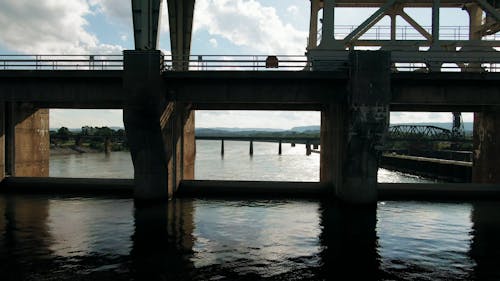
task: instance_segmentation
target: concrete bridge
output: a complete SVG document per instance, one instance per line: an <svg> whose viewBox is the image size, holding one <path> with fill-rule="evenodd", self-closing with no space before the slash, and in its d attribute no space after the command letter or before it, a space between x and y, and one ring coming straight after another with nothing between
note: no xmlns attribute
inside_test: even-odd
<svg viewBox="0 0 500 281"><path fill-rule="evenodd" d="M496 72L500 57L492 47L500 47L500 42L480 40L485 36L496 33L500 20L497 2L481 0L469 1L392 1L355 1L311 0L311 22L307 57L303 60L277 58L278 66L261 61L234 59L230 70L224 68L225 60L198 58L194 61L190 55L190 48L194 1L168 0L172 56L164 56L157 48L161 0L138 1L132 0L136 50L124 51L123 56L107 57L1 58L0 63L0 86L0 131L0 177L48 176L49 147L48 130L48 108L122 108L135 171L135 198L144 200L163 199L173 196L183 181L193 179L195 155L194 110L230 109L261 110L321 110L321 153L320 180L340 199L355 203L369 203L377 200L377 173L381 150L386 137L390 111L475 111L475 152L473 178L476 183L499 183L500 167L496 162L500 153L496 141L499 137L500 73ZM439 6L458 7L464 6L470 11L470 40L441 41L439 37ZM362 41L362 34L367 31L385 15L400 15L422 34L425 40L397 40L394 19L389 40ZM371 17L343 39L335 38L334 8L347 7L381 7ZM405 6L431 7L433 12L432 33L428 33L404 12ZM323 8L322 42L318 43L317 11ZM376 46L382 47L377 51L354 50L356 46ZM260 65L268 71L248 71L249 65ZM450 63L457 72L444 72ZM419 49L426 46L432 47L427 52ZM284 62L292 66L287 71ZM483 22L483 10L487 16Z"/></svg>

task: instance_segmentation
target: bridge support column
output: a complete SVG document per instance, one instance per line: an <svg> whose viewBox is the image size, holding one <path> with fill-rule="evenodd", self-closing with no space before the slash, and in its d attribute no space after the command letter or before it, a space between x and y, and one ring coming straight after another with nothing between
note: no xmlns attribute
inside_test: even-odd
<svg viewBox="0 0 500 281"><path fill-rule="evenodd" d="M5 103L1 102L0 103L0 183L5 177Z"/></svg>
<svg viewBox="0 0 500 281"><path fill-rule="evenodd" d="M139 200L155 200L166 199L173 196L181 180L194 178L195 145L194 124L194 113L189 105L183 104L168 100L166 93L166 88L161 77L162 55L160 51L124 51L124 89L127 95L127 103L124 108L123 117L131 152L134 167L135 189L135 198Z"/></svg>
<svg viewBox="0 0 500 281"><path fill-rule="evenodd" d="M498 129L500 126L500 111L484 111L486 112L474 113L474 154L472 174L472 180L476 183L500 183L500 165L498 165L498 160L500 156L500 133Z"/></svg>
<svg viewBox="0 0 500 281"><path fill-rule="evenodd" d="M350 96L348 104L330 104L322 111L321 126L321 160L320 181L331 183L334 187L335 195L340 199L347 202L359 204L375 203L377 199L377 174L381 154L380 147L384 140L388 128L390 91L390 55L386 52L369 52L355 51L350 54L351 66Z"/></svg>
<svg viewBox="0 0 500 281"><path fill-rule="evenodd" d="M49 109L39 109L28 103L4 103L3 124L3 138L0 143L4 143L3 163L5 163L4 174L19 177L49 177L49 171L50 144L49 129Z"/></svg>

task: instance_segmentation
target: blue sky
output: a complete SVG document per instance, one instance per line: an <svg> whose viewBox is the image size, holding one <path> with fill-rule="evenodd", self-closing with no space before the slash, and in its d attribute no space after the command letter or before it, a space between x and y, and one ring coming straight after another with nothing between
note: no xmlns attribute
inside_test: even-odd
<svg viewBox="0 0 500 281"><path fill-rule="evenodd" d="M0 4L0 54L20 53L25 54L120 54L123 49L133 49L133 39L130 0L46 0L42 1L20 0L3 0ZM219 55L238 54L277 54L304 55L309 25L309 0L197 0L196 4L192 45L192 54L215 54ZM197 127L256 127L289 128L295 126L320 124L319 112L246 112L224 111L205 111L197 113L196 122ZM51 110L51 127L65 126L75 128L85 125L102 126L123 126L121 111L111 110ZM444 122L451 121L451 113L391 113L391 122ZM357 25L369 16L373 9L338 9L336 15L336 25ZM459 9L442 9L441 26L467 25L467 13ZM164 6L160 42L160 48L166 52L170 50L166 4ZM406 10L422 25L430 25L431 17L429 9L410 9ZM472 121L472 114L464 114L464 121ZM388 20L384 19L381 24L387 26Z"/></svg>

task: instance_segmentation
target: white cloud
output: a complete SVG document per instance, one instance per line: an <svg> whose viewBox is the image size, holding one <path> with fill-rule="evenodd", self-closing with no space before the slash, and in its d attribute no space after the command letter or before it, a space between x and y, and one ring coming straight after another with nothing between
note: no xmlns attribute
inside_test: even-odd
<svg viewBox="0 0 500 281"><path fill-rule="evenodd" d="M88 32L85 27L89 24L84 17L92 13L88 2L83 0L63 1L52 0L40 1L18 0L16 1L4 1L0 2L0 26L2 26L2 32L0 32L0 44L6 48L15 51L23 53L42 53L51 54L90 53L94 52L105 53L118 53L122 49L119 45L101 44L96 36Z"/></svg>
<svg viewBox="0 0 500 281"><path fill-rule="evenodd" d="M106 126L110 127L115 126L123 127L123 119L122 110L91 110L69 109L50 109L50 127L53 128L67 127L70 128L80 128L87 125L94 126L100 126L98 127Z"/></svg>
<svg viewBox="0 0 500 281"><path fill-rule="evenodd" d="M218 45L218 43L216 39L215 38L211 38L209 41L210 45L214 48L216 48Z"/></svg>
<svg viewBox="0 0 500 281"><path fill-rule="evenodd" d="M99 12L106 15L111 21L117 23L126 25L132 27L132 22L131 1L117 0L89 0L90 6L96 6L98 11Z"/></svg>
<svg viewBox="0 0 500 281"><path fill-rule="evenodd" d="M294 5L292 5L287 8L287 12L293 15L296 15L298 12L298 7Z"/></svg>
<svg viewBox="0 0 500 281"><path fill-rule="evenodd" d="M432 122L436 122L451 123L453 119L452 118L452 112L391 112L390 120L391 124L402 123L413 123ZM464 122L473 122L473 113L463 113L462 118Z"/></svg>
<svg viewBox="0 0 500 281"><path fill-rule="evenodd" d="M287 111L235 111L230 110L226 111L196 111L196 127L200 128L217 127L262 128L290 129L297 126L318 125L320 124L320 113L312 111L293 112Z"/></svg>
<svg viewBox="0 0 500 281"><path fill-rule="evenodd" d="M207 30L209 34L220 36L228 40L237 46L249 48L262 53L271 54L304 54L307 35L307 32L296 29L290 23L286 23L278 16L274 7L264 6L256 0L200 0L196 2L194 25L195 32L199 30Z"/></svg>

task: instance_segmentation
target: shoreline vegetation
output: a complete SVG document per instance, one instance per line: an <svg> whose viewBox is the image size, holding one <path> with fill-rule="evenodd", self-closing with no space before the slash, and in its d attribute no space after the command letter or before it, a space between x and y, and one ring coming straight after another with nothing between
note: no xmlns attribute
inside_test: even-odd
<svg viewBox="0 0 500 281"><path fill-rule="evenodd" d="M50 155L66 155L88 153L108 153L114 151L128 151L128 145L124 129L114 129L107 127L95 127L85 126L78 130L71 130L65 127L50 131Z"/></svg>

